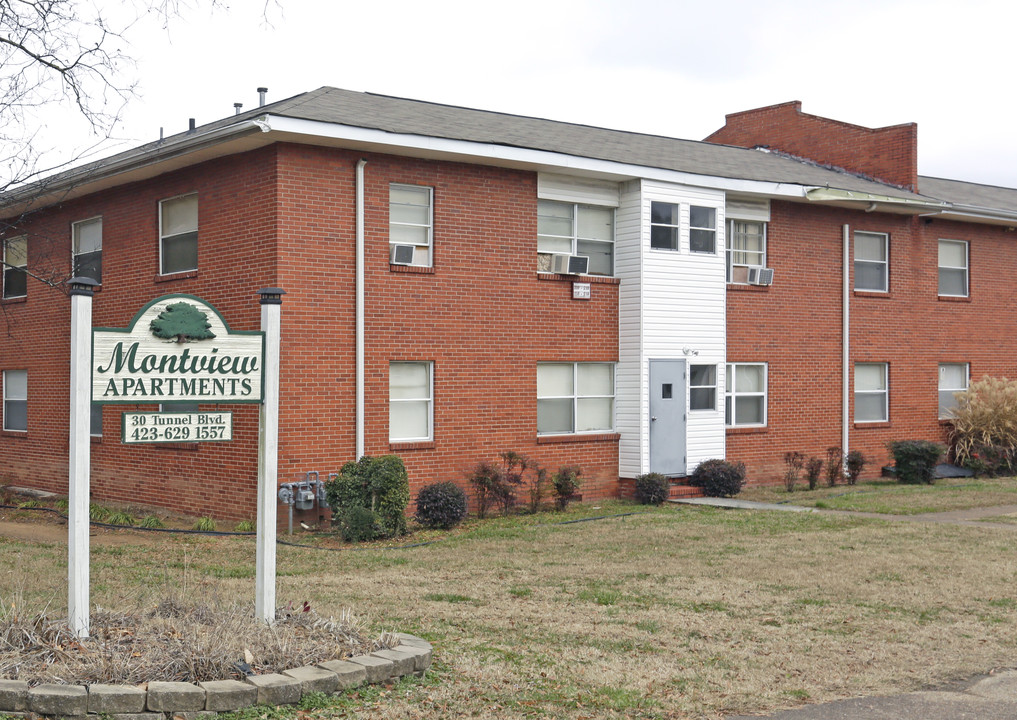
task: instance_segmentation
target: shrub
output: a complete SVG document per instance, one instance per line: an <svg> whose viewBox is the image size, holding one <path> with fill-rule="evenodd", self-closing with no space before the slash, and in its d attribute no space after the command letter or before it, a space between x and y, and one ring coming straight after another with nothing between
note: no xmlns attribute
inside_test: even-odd
<svg viewBox="0 0 1017 720"><path fill-rule="evenodd" d="M532 512L536 512L547 493L548 481L546 470L534 461L514 451L505 451L499 454L501 464L489 461L480 461L466 477L474 489L478 517L484 518L493 506L500 506L502 513L508 513L517 503L517 488L526 486L528 493L528 509Z"/></svg>
<svg viewBox="0 0 1017 720"><path fill-rule="evenodd" d="M661 505L670 495L670 482L668 478L659 473L650 472L636 477L634 494L636 499L640 504L655 505Z"/></svg>
<svg viewBox="0 0 1017 720"><path fill-rule="evenodd" d="M360 530L368 526L365 513L350 514L355 507L369 510L377 519L374 537L391 537L406 533L406 509L410 500L408 477L402 460L394 454L376 457L364 456L357 462L349 462L325 484L327 501L332 509L334 520L339 517L341 530L345 521L356 524L358 531L353 534L361 535Z"/></svg>
<svg viewBox="0 0 1017 720"><path fill-rule="evenodd" d="M426 485L419 491L415 503L416 507L415 518L417 522L429 528L451 529L463 521L467 515L468 510L466 494L459 486L450 481Z"/></svg>
<svg viewBox="0 0 1017 720"><path fill-rule="evenodd" d="M690 477L690 484L700 487L707 496L714 497L730 497L739 493L745 484L745 464L740 462L731 462L721 459L712 459L701 462Z"/></svg>
<svg viewBox="0 0 1017 720"><path fill-rule="evenodd" d="M784 479L785 488L788 493L793 493L804 464L804 455L799 452L795 451L785 453L784 460L787 467L785 472Z"/></svg>
<svg viewBox="0 0 1017 720"><path fill-rule="evenodd" d="M385 529L381 521L379 514L367 507L354 505L340 511L338 516L333 515L333 523L338 522L339 531L343 539L348 542L362 542L372 540L385 534Z"/></svg>
<svg viewBox="0 0 1017 720"><path fill-rule="evenodd" d="M477 516L482 519L486 517L491 506L495 504L497 496L503 492L501 470L495 463L488 461L479 461L467 477L474 490L474 494L477 506Z"/></svg>
<svg viewBox="0 0 1017 720"><path fill-rule="evenodd" d="M824 462L821 458L815 457L810 457L806 464L805 469L809 490L814 490L818 487L821 474L824 466Z"/></svg>
<svg viewBox="0 0 1017 720"><path fill-rule="evenodd" d="M1017 380L985 377L970 384L967 391L956 394L957 406L953 411L951 419L952 425L951 441L957 463L983 474L989 475L1011 473L1015 466L1014 459L1017 455Z"/></svg>
<svg viewBox="0 0 1017 720"><path fill-rule="evenodd" d="M887 447L894 458L897 482L912 484L924 483L929 485L934 482L935 468L944 451L942 446L934 442L921 440L907 440L887 443Z"/></svg>
<svg viewBox="0 0 1017 720"><path fill-rule="evenodd" d="M847 453L845 461L846 469L847 481L849 485L855 485L859 476L863 470L868 461L861 451L854 450Z"/></svg>
<svg viewBox="0 0 1017 720"><path fill-rule="evenodd" d="M205 516L198 519L193 527L194 530L201 532L214 532L216 529L216 523L214 519L207 516Z"/></svg>
<svg viewBox="0 0 1017 720"><path fill-rule="evenodd" d="M555 500L555 506L557 510L564 511L581 485L581 468L577 465L561 466L551 479L552 487Z"/></svg>
<svg viewBox="0 0 1017 720"><path fill-rule="evenodd" d="M826 468L827 485L831 487L836 485L838 481L843 479L844 467L844 457L842 453L842 449L838 446L832 446L827 449Z"/></svg>

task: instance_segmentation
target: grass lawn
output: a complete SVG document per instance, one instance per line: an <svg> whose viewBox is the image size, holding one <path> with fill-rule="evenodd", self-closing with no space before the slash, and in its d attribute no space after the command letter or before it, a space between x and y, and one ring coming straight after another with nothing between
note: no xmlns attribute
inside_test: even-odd
<svg viewBox="0 0 1017 720"><path fill-rule="evenodd" d="M801 481L794 492L788 493L783 486L748 487L739 495L739 499L776 503L784 503L829 509L908 515L1002 505L1017 505L1017 478L954 478L939 479L932 485L907 485L891 480L861 482L854 486L838 485L831 487L823 486L811 491Z"/></svg>
<svg viewBox="0 0 1017 720"><path fill-rule="evenodd" d="M279 547L279 603L308 601L326 616L351 607L375 633L393 628L423 636L435 645L435 662L427 678L358 692L292 709L250 711L244 717L292 720L312 718L680 718L758 712L847 696L908 691L1014 664L1017 641L1017 563L1013 533L996 528L898 523L850 517L667 506L657 510L608 502L566 513L475 521L451 533L412 536L439 541L419 547L328 550ZM253 598L254 539L157 535L146 544L92 544L92 602L113 609L149 604L171 587L193 595ZM20 586L30 605L65 605L66 547L0 539L0 590ZM560 520L618 513L636 514L564 524Z"/></svg>

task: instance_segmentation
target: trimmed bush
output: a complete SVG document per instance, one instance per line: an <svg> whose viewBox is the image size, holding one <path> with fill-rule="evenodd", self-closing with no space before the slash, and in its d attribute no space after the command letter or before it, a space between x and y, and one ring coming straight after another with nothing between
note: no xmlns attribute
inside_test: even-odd
<svg viewBox="0 0 1017 720"><path fill-rule="evenodd" d="M931 441L917 440L907 440L887 443L887 448L894 457L897 482L909 484L933 484L935 477L935 468L945 449L940 445Z"/></svg>
<svg viewBox="0 0 1017 720"><path fill-rule="evenodd" d="M580 487L582 470L578 465L561 466L551 478L556 510L564 511Z"/></svg>
<svg viewBox="0 0 1017 720"><path fill-rule="evenodd" d="M701 488L706 496L713 497L730 497L739 493L745 484L745 464L740 462L731 462L721 459L710 459L700 463L689 479L690 484Z"/></svg>
<svg viewBox="0 0 1017 720"><path fill-rule="evenodd" d="M384 535L385 531L382 525L380 516L369 508L361 506L352 506L342 511L338 516L333 515L333 523L338 523L339 532L344 540L348 542L363 542L372 540Z"/></svg>
<svg viewBox="0 0 1017 720"><path fill-rule="evenodd" d="M415 520L422 525L428 528L438 528L448 530L458 525L466 518L468 510L466 494L459 486L450 481L426 485L419 491L415 503L416 507Z"/></svg>
<svg viewBox="0 0 1017 720"><path fill-rule="evenodd" d="M670 480L662 474L652 472L638 476L635 480L635 498L640 504L661 505L670 495Z"/></svg>
<svg viewBox="0 0 1017 720"><path fill-rule="evenodd" d="M391 537L407 533L405 512L410 500L408 477L402 460L394 454L376 457L364 456L357 462L347 462L337 475L325 485L327 501L333 512L333 523L338 517L341 531L344 523L355 525L354 535L362 536L369 525L366 514L352 512L355 507L369 510L377 520L374 536L368 539L379 537Z"/></svg>
<svg viewBox="0 0 1017 720"><path fill-rule="evenodd" d="M834 487L839 480L843 480L844 476L844 458L841 447L837 446L827 448L826 473L828 486Z"/></svg>

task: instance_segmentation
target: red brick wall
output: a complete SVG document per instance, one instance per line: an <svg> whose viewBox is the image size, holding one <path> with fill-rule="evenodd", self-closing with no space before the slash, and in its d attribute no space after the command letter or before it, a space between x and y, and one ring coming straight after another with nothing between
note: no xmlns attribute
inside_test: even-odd
<svg viewBox="0 0 1017 720"><path fill-rule="evenodd" d="M1009 289L1001 296L999 279L1017 271L1017 255L1013 251L1013 235L1004 229L853 212L774 201L768 232L768 265L776 270L772 287L728 286L728 362L769 362L768 421L766 429L728 429L727 458L747 462L751 482L776 482L784 474L783 453L796 450L808 456L825 457L826 449L841 443L841 276L842 228L890 233L889 293L851 292L851 361L889 363L889 423L853 423L853 364L849 372L851 391L849 448L861 450L871 461L864 475L874 477L888 460L885 442L906 439L946 440L948 427L938 421L938 363L969 361L972 379L988 374L1013 377L1017 363L1006 346L1017 333L1017 318L999 310L1011 301ZM938 298L938 238L970 241L970 299L955 301Z"/></svg>
<svg viewBox="0 0 1017 720"><path fill-rule="evenodd" d="M726 125L706 138L708 142L746 147L765 146L820 163L846 169L917 191L917 125L912 123L873 129L802 113L800 102L796 101L726 115Z"/></svg>
<svg viewBox="0 0 1017 720"><path fill-rule="evenodd" d="M397 453L407 462L413 495L426 482L458 480L478 461L509 449L528 454L551 468L577 462L585 469L585 498L613 495L617 488L617 440L614 436L559 439L537 438L535 364L539 361L617 361L617 284L595 282L591 301L572 301L570 281L538 278L536 271L536 175L486 167L366 155L367 454ZM103 215L103 286L94 299L94 326L125 327L145 302L167 293L192 293L215 305L234 329L258 329L257 288L283 287L279 480L302 480L308 470L326 476L355 456L354 271L356 153L297 145L277 145L87 197L46 211L29 222L31 264L46 252L67 272L71 221ZM179 447L125 446L119 442L120 407L106 406L103 439L92 444L92 489L94 501L163 506L193 514L233 520L255 516L257 452L257 408L232 405L235 441ZM11 334L0 346L0 369L29 368L29 433L0 435L0 482L67 492L68 298L32 281L27 301L3 304ZM391 181L434 187L434 270L424 273L392 271L388 262L388 188ZM397 359L434 362L434 442L421 445L388 444L388 363ZM170 279L158 278L158 200L193 191L199 193L199 271Z"/></svg>

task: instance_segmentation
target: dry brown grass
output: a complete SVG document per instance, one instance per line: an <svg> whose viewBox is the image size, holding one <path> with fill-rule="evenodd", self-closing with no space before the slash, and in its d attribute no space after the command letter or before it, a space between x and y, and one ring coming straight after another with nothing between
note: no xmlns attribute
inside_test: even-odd
<svg viewBox="0 0 1017 720"><path fill-rule="evenodd" d="M320 710L315 717L334 717L348 710L363 718L526 717L541 715L559 718L706 717L761 711L846 696L902 692L1012 665L1017 644L1017 559L1012 549L1015 536L1006 529L913 524L796 513L765 513L665 507L637 515L569 525L540 525L537 518L513 518L474 523L442 543L409 549L330 552L282 546L279 556L279 597L296 602L306 600L326 614L351 606L379 630L396 629L420 635L435 643L436 661L430 679L347 700L342 710ZM247 539L159 538L150 548L131 546L96 548L93 557L93 599L107 607L120 596L156 594L169 585L214 586L223 597L250 598L253 594L253 543ZM10 542L0 545L0 588L31 566L38 581L30 592L37 602L63 599L63 546Z"/></svg>

